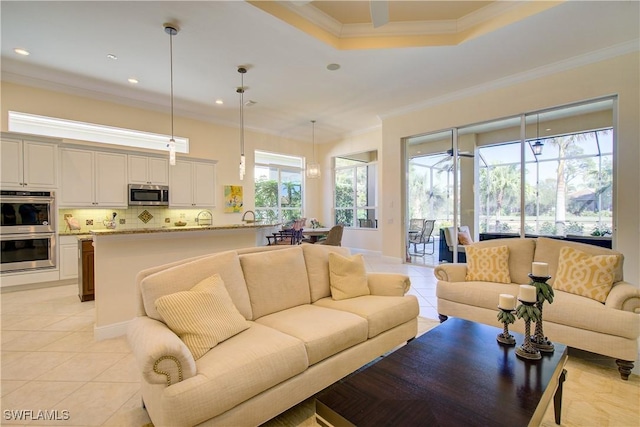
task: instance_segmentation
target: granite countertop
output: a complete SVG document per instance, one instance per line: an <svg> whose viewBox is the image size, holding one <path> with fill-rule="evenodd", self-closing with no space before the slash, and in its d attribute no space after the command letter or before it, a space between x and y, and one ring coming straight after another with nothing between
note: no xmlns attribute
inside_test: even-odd
<svg viewBox="0 0 640 427"><path fill-rule="evenodd" d="M266 228L280 226L281 223L251 223L247 224L230 224L222 225L200 226L173 226L150 228L124 229L103 229L90 231L91 236L118 235L135 234L162 233L201 231L207 231L241 229L253 229Z"/></svg>

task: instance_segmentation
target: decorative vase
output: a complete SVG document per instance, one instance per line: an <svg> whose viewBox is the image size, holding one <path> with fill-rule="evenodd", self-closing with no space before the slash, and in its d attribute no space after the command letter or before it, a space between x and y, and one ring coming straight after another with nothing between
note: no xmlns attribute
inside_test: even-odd
<svg viewBox="0 0 640 427"><path fill-rule="evenodd" d="M545 301L553 303L554 293L552 286L547 283L547 281L551 276L540 277L529 274L529 276L532 280L531 285L536 287L537 299L536 306L540 312L539 316L539 320L536 321L535 332L533 336L531 336L531 342L540 352L549 353L554 352L554 344L545 337L543 329L543 305Z"/></svg>

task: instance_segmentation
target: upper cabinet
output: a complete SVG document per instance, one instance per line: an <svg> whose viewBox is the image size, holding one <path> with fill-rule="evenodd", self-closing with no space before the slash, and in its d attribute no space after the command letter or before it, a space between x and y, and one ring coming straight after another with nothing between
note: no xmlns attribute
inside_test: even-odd
<svg viewBox="0 0 640 427"><path fill-rule="evenodd" d="M19 189L28 190L49 189L57 187L57 152L58 146L52 143L6 138L2 138L1 143L0 181L3 189Z"/></svg>
<svg viewBox="0 0 640 427"><path fill-rule="evenodd" d="M177 160L175 165L170 167L170 207L215 207L215 163L198 161Z"/></svg>
<svg viewBox="0 0 640 427"><path fill-rule="evenodd" d="M128 155L128 161L129 183L134 184L143 184L168 185L169 181L168 174L168 161L166 158L154 157L150 157L139 155Z"/></svg>
<svg viewBox="0 0 640 427"><path fill-rule="evenodd" d="M63 147L60 151L61 167L61 196L59 202L59 207L93 207L124 208L128 207L127 187L128 181L127 176L127 154L111 152L87 150Z"/></svg>

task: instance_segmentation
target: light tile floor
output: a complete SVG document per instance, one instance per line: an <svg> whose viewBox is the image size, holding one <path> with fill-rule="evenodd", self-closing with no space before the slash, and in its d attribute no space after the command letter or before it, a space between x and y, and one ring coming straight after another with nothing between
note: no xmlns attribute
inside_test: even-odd
<svg viewBox="0 0 640 427"><path fill-rule="evenodd" d="M94 302L79 302L76 285L55 287L4 293L0 295L1 303L0 321L1 331L1 425L76 426L89 426L140 427L150 422L146 412L142 409L139 388L140 376L124 337L97 342L93 340ZM365 254L366 269L371 272L391 272L407 274L411 279L412 287L409 293L418 297L421 316L437 319L435 290L436 282L432 268L418 265L393 263L380 256ZM34 420L39 415L48 419ZM45 415L37 411L48 411ZM22 420L16 419L21 414Z"/></svg>

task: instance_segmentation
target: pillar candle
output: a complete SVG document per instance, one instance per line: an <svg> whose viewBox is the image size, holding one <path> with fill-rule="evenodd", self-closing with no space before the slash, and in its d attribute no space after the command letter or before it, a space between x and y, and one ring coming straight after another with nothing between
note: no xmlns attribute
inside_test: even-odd
<svg viewBox="0 0 640 427"><path fill-rule="evenodd" d="M547 263L539 262L533 262L532 265L532 275L538 277L548 277L548 265Z"/></svg>
<svg viewBox="0 0 640 427"><path fill-rule="evenodd" d="M501 308L507 310L511 310L515 309L516 304L516 300L514 296L509 294L500 294L499 297L499 308Z"/></svg>
<svg viewBox="0 0 640 427"><path fill-rule="evenodd" d="M518 299L522 301L527 302L535 303L537 300L537 295L536 288L535 286L527 285L520 285L520 289L518 297Z"/></svg>

